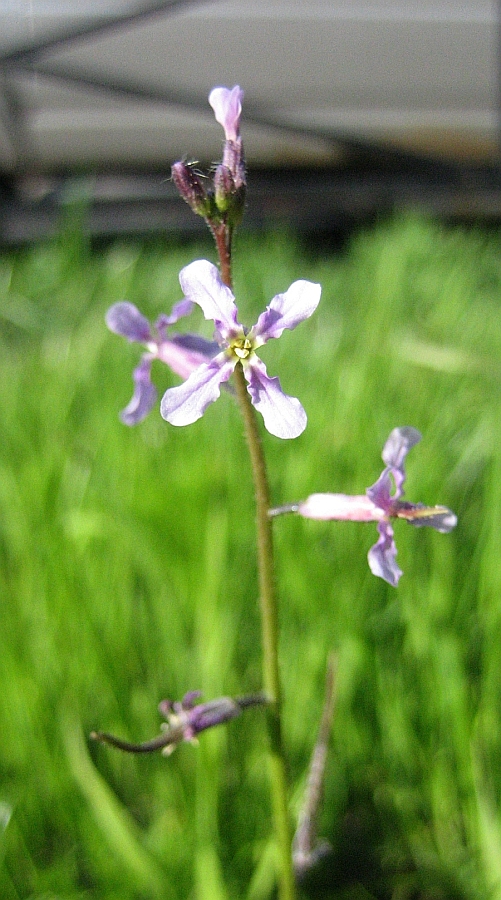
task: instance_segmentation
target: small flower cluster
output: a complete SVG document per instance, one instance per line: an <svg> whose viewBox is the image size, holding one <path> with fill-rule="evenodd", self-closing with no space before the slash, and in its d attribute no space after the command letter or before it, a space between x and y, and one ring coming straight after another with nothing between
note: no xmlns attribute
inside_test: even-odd
<svg viewBox="0 0 501 900"><path fill-rule="evenodd" d="M176 162L172 167L172 178L180 194L194 212L204 218L214 232L221 224L232 229L239 224L243 216L246 186L245 163L242 140L240 133L240 120L242 108L243 92L238 85L229 90L223 87L214 87L209 96L209 102L214 111L217 122L223 126L225 137L222 162L215 169L212 180L198 172L193 164L182 161Z"/></svg>
<svg viewBox="0 0 501 900"><path fill-rule="evenodd" d="M320 300L321 286L304 280L294 282L285 293L276 295L251 329L239 325L235 298L216 267L207 260L197 260L181 270L179 278L184 298L174 306L170 316L162 315L152 326L132 303L118 302L107 312L106 321L111 331L145 346L147 351L133 372L134 392L130 402L121 414L122 421L129 426L141 422L155 404L157 393L151 381L151 367L154 359L159 359L185 380L183 384L166 391L161 402L161 416L171 424L180 426L194 423L220 395L220 386L229 380L237 364L242 366L253 405L259 410L270 433L283 439L296 438L306 427L306 414L298 399L284 394L278 378L271 378L255 351L270 339L280 337L285 329L291 330L314 312ZM230 90L223 87L214 88L208 96L217 120L225 129L224 159L214 175L214 191L208 193L190 166L180 162L173 166L173 178L185 200L208 220L213 230L221 218L235 218L243 205L245 174L242 144L239 130L243 92L237 85ZM192 311L195 304L200 306L206 319L214 321L216 339L212 342L192 333L167 335L167 328Z"/></svg>

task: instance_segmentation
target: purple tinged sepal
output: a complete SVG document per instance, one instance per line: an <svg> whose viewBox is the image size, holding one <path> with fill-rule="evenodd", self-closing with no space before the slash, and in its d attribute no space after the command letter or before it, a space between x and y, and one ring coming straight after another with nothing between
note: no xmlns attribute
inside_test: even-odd
<svg viewBox="0 0 501 900"><path fill-rule="evenodd" d="M177 188L178 192L194 212L207 220L212 220L216 212L214 204L213 192L207 189L207 180L203 175L196 171L193 164L179 161L172 165L171 170L172 179Z"/></svg>
<svg viewBox="0 0 501 900"><path fill-rule="evenodd" d="M161 750L164 755L170 755L179 744L185 742L196 743L198 734L208 729L225 723L240 715L243 710L254 706L265 705L269 702L266 696L260 693L234 698L222 697L203 703L197 702L201 696L200 691L191 691L180 701L163 700L159 705L159 711L168 721L162 725L163 733L144 743L132 743L104 732L91 732L91 738L130 753L147 753Z"/></svg>
<svg viewBox="0 0 501 900"><path fill-rule="evenodd" d="M368 562L372 573L396 587L403 572L396 563L397 551L391 519L403 519L415 527L429 526L442 533L449 533L457 525L457 516L445 506L430 507L420 503L411 503L401 499L406 476L404 465L407 454L421 439L421 434L414 428L406 426L392 431L381 453L386 466L374 485L368 488L365 495L352 495L321 493L311 495L304 501L270 510L269 515L274 516L289 512L294 512L306 518L322 520L337 520L367 522L377 522L379 537L368 553Z"/></svg>
<svg viewBox="0 0 501 900"><path fill-rule="evenodd" d="M215 206L229 227L233 228L239 225L243 217L245 206L245 173L243 168L242 172L242 176L238 179L240 183L237 185L231 170L228 166L223 163L217 166L214 175L214 196Z"/></svg>

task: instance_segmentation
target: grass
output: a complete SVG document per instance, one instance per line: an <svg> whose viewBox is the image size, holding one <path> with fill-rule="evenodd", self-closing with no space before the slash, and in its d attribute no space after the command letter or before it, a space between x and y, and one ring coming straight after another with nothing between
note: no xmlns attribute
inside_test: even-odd
<svg viewBox="0 0 501 900"><path fill-rule="evenodd" d="M173 429L155 413L134 430L122 427L117 414L129 399L139 350L107 332L102 319L110 304L126 296L152 318L179 299L178 270L198 255L213 257L211 244L121 243L93 252L76 227L69 226L58 240L0 257L0 685L0 896L6 900L231 900L268 898L273 866L261 712L253 709L226 727L202 735L199 747L183 746L171 757L131 757L87 741L94 727L140 741L159 733L158 701L199 687L207 698L260 688L252 491L242 430L231 395L225 394L196 425ZM408 457L408 499L449 505L460 517L451 536L397 525L398 560L405 573L396 591L370 575L365 558L375 527L284 518L276 522L282 626L281 645L293 812L298 806L321 707L326 656L333 647L338 655L338 696L321 829L335 852L304 896L353 900L499 900L501 896L501 569L498 562L501 510L501 233L446 227L411 218L380 225L354 238L341 256L302 247L289 236L240 237L235 251L235 288L243 320L251 324L273 295L300 277L322 282L324 299L314 317L262 351L271 374L279 374L286 391L301 398L310 418L306 433L290 444L265 435L274 503L287 503L322 489L360 494L380 474L382 445L393 426L411 424L423 431L423 441ZM157 363L154 375L160 392L176 380Z"/></svg>

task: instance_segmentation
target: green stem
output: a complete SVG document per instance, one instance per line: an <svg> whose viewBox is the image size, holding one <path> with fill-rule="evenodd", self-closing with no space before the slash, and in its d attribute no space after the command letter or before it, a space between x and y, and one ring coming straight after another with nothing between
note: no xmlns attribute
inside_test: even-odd
<svg viewBox="0 0 501 900"><path fill-rule="evenodd" d="M291 837L289 817L286 769L281 730L281 692L278 657L278 605L275 579L273 546L272 523L268 514L270 507L270 495L263 449L255 412L249 396L241 364L237 364L234 375L237 397L244 420L246 436L251 459L256 501L257 546L263 655L263 674L264 690L272 702L268 708L267 720L270 743L270 777L274 825L277 839L279 866L279 900L294 900L296 895L291 850Z"/></svg>
<svg viewBox="0 0 501 900"><path fill-rule="evenodd" d="M265 693L271 701L267 708L267 722L270 745L270 778L274 828L277 842L279 900L296 900L296 890L292 859L292 838L289 819L287 774L281 730L281 691L278 656L278 604L275 580L272 525L269 515L270 495L265 459L255 411L248 393L242 366L237 364L234 375L237 396L244 422L247 442L251 460L256 502L257 547L263 656L263 680ZM225 226L212 229L219 257L222 281L232 290L231 259L232 230Z"/></svg>

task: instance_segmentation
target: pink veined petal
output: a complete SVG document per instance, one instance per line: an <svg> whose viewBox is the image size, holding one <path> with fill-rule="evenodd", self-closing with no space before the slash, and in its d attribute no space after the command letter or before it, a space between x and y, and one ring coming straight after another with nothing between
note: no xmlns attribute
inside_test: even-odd
<svg viewBox="0 0 501 900"><path fill-rule="evenodd" d="M224 128L226 140L234 141L238 139L241 114L242 108L241 102L245 92L237 85L230 89L223 87L217 87L213 88L209 95L209 102L214 111L216 121Z"/></svg>
<svg viewBox="0 0 501 900"><path fill-rule="evenodd" d="M365 495L350 495L331 493L317 493L309 496L306 500L299 504L297 512L304 517L321 520L344 520L361 522L378 521L384 517L384 511L377 508L371 500Z"/></svg>
<svg viewBox="0 0 501 900"><path fill-rule="evenodd" d="M180 284L186 299L198 304L201 308L206 319L214 321L220 334L225 338L229 338L242 331L237 321L237 310L232 292L222 281L217 267L206 260L196 260L181 270L179 277Z"/></svg>
<svg viewBox="0 0 501 900"><path fill-rule="evenodd" d="M257 338L256 346L263 344L272 338L279 338L285 329L293 330L300 322L310 317L317 307L321 297L321 285L304 280L298 280L292 284L285 293L276 295L264 312L260 315L257 323L252 330L252 334Z"/></svg>
<svg viewBox="0 0 501 900"><path fill-rule="evenodd" d="M267 374L265 364L253 353L251 362L244 366L244 372L248 385L248 390L253 404L263 417L265 426L270 433L282 439L292 439L298 436L304 431L307 421L307 416L299 400L285 394L282 390L278 377L270 378Z"/></svg>
<svg viewBox="0 0 501 900"><path fill-rule="evenodd" d="M379 538L376 544L371 547L368 553L368 561L371 571L375 576L380 577L386 581L392 586L396 587L401 576L403 574L396 562L397 549L394 540L394 535L393 530L389 522L382 521L378 524Z"/></svg>
<svg viewBox="0 0 501 900"><path fill-rule="evenodd" d="M191 424L201 418L207 407L219 397L221 384L229 379L235 366L235 360L227 358L225 353L221 353L211 361L198 367L183 384L167 390L162 399L160 409L162 417L172 425L181 426Z"/></svg>

